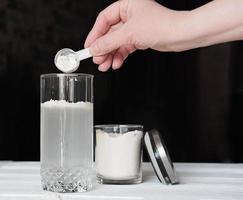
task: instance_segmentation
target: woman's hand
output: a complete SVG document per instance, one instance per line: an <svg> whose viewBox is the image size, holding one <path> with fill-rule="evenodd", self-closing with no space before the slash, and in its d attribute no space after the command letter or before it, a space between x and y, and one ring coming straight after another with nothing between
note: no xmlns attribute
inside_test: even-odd
<svg viewBox="0 0 243 200"><path fill-rule="evenodd" d="M93 58L94 63L99 64L99 71L107 71L111 66L114 70L120 68L127 56L137 49L145 49L150 48L162 51L172 51L172 44L177 34L176 28L183 18L185 12L174 11L166 8L151 0L121 0L114 3L101 12L98 16L95 23L86 40L85 44L85 48L89 47Z"/></svg>
<svg viewBox="0 0 243 200"><path fill-rule="evenodd" d="M137 49L145 49L150 48L161 51L181 51L236 40L243 40L243 0L214 0L203 6L191 11L176 11L166 8L152 0L121 0L114 3L101 12L97 18L93 28L86 39L85 48L89 47L92 55L94 56L93 61L99 65L99 71L107 71L111 65L114 70L120 68L127 56Z"/></svg>

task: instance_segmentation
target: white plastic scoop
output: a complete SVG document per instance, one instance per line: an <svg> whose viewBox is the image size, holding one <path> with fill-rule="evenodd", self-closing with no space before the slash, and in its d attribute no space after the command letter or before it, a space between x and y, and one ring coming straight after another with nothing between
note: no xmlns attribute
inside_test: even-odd
<svg viewBox="0 0 243 200"><path fill-rule="evenodd" d="M59 50L56 55L54 61L55 64L58 69L65 73L71 73L77 70L79 66L81 60L83 60L92 57L92 56L90 53L89 48L83 49L75 52L72 49L66 48L63 49Z"/></svg>

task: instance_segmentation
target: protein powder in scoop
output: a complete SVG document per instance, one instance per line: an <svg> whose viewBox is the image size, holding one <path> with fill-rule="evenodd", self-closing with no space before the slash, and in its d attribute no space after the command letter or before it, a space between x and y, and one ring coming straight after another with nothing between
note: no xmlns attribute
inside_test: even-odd
<svg viewBox="0 0 243 200"><path fill-rule="evenodd" d="M71 49L67 48L64 48L57 52L54 61L55 64L58 69L65 73L71 73L77 70L80 64L80 61L88 58L92 57L88 48L80 50L76 52Z"/></svg>

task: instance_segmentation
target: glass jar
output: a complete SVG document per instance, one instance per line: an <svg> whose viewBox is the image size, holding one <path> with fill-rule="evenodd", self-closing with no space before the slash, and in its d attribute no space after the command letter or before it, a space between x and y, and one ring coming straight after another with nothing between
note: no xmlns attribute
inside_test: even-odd
<svg viewBox="0 0 243 200"><path fill-rule="evenodd" d="M92 178L93 146L93 76L88 74L46 74L41 76L41 123L41 176L42 186L44 190L59 192L81 192L89 190L92 186L91 182Z"/></svg>
<svg viewBox="0 0 243 200"><path fill-rule="evenodd" d="M143 130L143 126L139 125L96 125L95 128L96 143L95 148L95 162L97 179L99 183L108 184L127 184L142 183L142 172L141 168L142 164L142 152Z"/></svg>

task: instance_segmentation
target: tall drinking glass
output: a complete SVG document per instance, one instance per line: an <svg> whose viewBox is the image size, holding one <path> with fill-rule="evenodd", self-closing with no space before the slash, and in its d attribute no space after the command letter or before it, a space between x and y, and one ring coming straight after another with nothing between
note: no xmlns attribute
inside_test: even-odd
<svg viewBox="0 0 243 200"><path fill-rule="evenodd" d="M93 76L88 74L46 74L40 76L41 98L41 176L42 186L44 190L59 192L81 192L89 190L92 186L92 182L93 140Z"/></svg>

